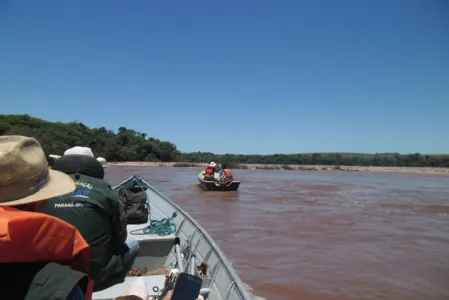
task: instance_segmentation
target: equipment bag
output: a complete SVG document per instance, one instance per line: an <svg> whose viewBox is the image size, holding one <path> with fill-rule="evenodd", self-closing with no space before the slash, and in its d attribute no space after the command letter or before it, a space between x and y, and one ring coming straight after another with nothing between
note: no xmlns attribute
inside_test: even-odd
<svg viewBox="0 0 449 300"><path fill-rule="evenodd" d="M148 222L149 210L149 206L147 200L147 195L145 191L142 187L138 186L131 186L119 190L120 199L124 205L126 215L126 219L128 224L144 224Z"/></svg>

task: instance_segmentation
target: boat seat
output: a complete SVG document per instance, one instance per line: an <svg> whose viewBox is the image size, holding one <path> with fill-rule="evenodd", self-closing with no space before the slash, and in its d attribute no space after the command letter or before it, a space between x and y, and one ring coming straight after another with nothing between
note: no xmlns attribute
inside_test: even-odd
<svg viewBox="0 0 449 300"><path fill-rule="evenodd" d="M156 296L162 289L166 279L165 275L154 275L152 276L126 277L124 282L120 284L115 285L103 290L99 291L93 293L92 298L94 300L114 300L116 297L124 295L130 288L132 284L136 279L141 278L143 279L147 287L148 292L150 297Z"/></svg>

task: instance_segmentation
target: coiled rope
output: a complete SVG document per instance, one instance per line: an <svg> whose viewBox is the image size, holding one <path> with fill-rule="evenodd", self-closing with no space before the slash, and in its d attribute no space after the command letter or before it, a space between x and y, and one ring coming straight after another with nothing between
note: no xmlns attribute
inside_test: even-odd
<svg viewBox="0 0 449 300"><path fill-rule="evenodd" d="M176 233L177 227L173 221L177 215L176 210L170 218L165 218L161 220L151 220L151 212L149 200L145 190L142 186L137 178L133 178L134 182L145 192L148 206L150 219L150 223L147 227L130 231L130 234L135 235L139 235L156 234L160 236L166 236L171 234Z"/></svg>
<svg viewBox="0 0 449 300"><path fill-rule="evenodd" d="M169 218L165 218L161 220L151 220L149 225L147 227L130 231L131 234L136 235L156 234L160 236L164 236L169 235L175 233L177 228L175 223L172 220L173 217Z"/></svg>

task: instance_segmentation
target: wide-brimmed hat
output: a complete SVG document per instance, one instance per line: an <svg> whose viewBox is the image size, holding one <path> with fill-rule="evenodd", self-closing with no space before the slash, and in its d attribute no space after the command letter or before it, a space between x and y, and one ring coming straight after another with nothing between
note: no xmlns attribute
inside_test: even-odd
<svg viewBox="0 0 449 300"><path fill-rule="evenodd" d="M31 203L67 194L73 192L76 188L72 179L64 173L49 169L47 161L43 150L40 144L36 139L28 137L15 135L9 136L0 136L0 206L13 206Z"/></svg>

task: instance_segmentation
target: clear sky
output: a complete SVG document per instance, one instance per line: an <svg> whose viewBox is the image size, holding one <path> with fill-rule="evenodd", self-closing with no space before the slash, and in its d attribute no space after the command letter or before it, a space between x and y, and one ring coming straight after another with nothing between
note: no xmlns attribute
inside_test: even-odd
<svg viewBox="0 0 449 300"><path fill-rule="evenodd" d="M124 126L176 144L181 151L209 151L218 153L371 152L396 152L449 153L449 1L443 0L352 0L307 0L229 0L225 1L195 0L137 0L129 1L107 0L46 1L0 0L0 113L14 114L25 113L51 121L80 121L91 127L103 126L115 130Z"/></svg>

